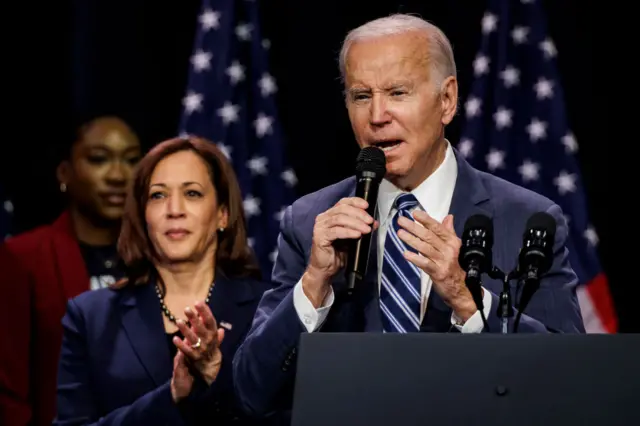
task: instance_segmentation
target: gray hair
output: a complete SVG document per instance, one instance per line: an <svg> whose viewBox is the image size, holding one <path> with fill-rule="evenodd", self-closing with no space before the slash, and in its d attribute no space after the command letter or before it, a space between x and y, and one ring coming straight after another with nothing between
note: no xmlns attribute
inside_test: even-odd
<svg viewBox="0 0 640 426"><path fill-rule="evenodd" d="M451 44L448 38L440 28L416 16L405 14L394 14L389 16L370 21L354 29L347 34L341 49L339 59L339 68L342 80L345 81L346 67L346 61L349 49L354 42L362 40L414 31L424 32L428 40L427 47L432 66L436 69L440 82L449 76L457 77L456 65Z"/></svg>

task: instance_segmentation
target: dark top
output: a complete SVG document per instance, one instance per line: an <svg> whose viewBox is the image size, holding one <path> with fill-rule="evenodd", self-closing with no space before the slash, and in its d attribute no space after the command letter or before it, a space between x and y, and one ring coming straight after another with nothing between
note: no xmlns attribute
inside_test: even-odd
<svg viewBox="0 0 640 426"><path fill-rule="evenodd" d="M173 365L173 360L175 357L177 353L177 348L175 344L173 342L173 338L177 336L181 339L184 338L179 330L173 333L166 333L168 346L169 347L171 363L172 367Z"/></svg>
<svg viewBox="0 0 640 426"><path fill-rule="evenodd" d="M122 278L124 274L120 267L118 254L116 245L94 246L79 242L80 249L83 257L90 280L90 289L95 290L106 287Z"/></svg>

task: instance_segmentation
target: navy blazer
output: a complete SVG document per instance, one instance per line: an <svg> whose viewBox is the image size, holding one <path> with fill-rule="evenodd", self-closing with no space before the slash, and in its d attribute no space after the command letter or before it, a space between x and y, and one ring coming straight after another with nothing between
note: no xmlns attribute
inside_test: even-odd
<svg viewBox="0 0 640 426"><path fill-rule="evenodd" d="M209 388L201 379L188 399L178 404L173 403L170 390L173 365L159 301L153 283L141 285L128 285L121 289L103 289L84 293L68 302L67 312L63 320L64 333L59 368L57 399L57 415L53 425L178 425L197 424L207 419L216 424L255 424L238 412L232 384L232 357L249 329L258 303L268 284L249 279L228 279L221 273L217 273L209 305L218 323L227 322L232 328L227 329L221 347L223 362L218 378Z"/></svg>
<svg viewBox="0 0 640 426"><path fill-rule="evenodd" d="M286 410L291 406L291 393L295 375L296 348L300 334L306 332L293 305L293 288L305 271L310 254L315 218L343 198L355 196L355 178L351 177L299 199L284 211L278 244L278 254L272 275L277 287L267 292L260 303L252 329L233 359L236 390L246 412L262 414L281 409ZM454 149L458 170L450 211L453 216L456 234L461 237L466 219L475 214L484 214L494 221L493 263L503 271L510 271L515 267L527 220L535 212L543 211L553 216L557 224L553 264L550 270L541 280L540 289L533 297L521 319L518 331L524 333L543 333L548 332L585 333L576 293L577 277L569 264L567 246L568 228L560 207L547 198L487 173L475 169ZM347 298L342 290L346 284L344 273L335 276L332 285L336 296L332 307L320 331L331 332L382 332L382 326L378 295L377 270L377 249L371 249L368 264L367 276L353 298ZM421 328L421 332L458 332L451 324L451 310L435 292L431 292ZM500 332L500 321L496 314L498 295L502 290L502 281L485 279L482 286L491 293L492 308L487 320L491 332ZM377 241L375 232L371 241Z"/></svg>

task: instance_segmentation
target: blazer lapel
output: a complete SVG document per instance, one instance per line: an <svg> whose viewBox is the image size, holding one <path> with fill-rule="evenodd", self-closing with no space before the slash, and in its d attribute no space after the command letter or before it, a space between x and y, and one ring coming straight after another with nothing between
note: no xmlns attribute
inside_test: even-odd
<svg viewBox="0 0 640 426"><path fill-rule="evenodd" d="M225 336L220 348L224 357L232 357L236 347L240 344L239 338L241 339L250 326L254 315L255 303L249 303L261 297L261 293L252 287L252 281L240 279L236 280L226 276L219 268L216 272L215 283L208 305L210 308L218 326L225 329Z"/></svg>
<svg viewBox="0 0 640 426"><path fill-rule="evenodd" d="M464 230L464 224L469 217L475 214L483 214L492 219L493 213L489 200L489 194L478 171L472 168L454 147L454 152L457 164L457 176L449 212L453 215L456 234L461 237ZM427 311L421 328L424 332L449 328L451 309L435 291L431 291ZM429 318L442 318L442 325L438 320L435 325ZM437 310L440 314L432 315L431 310Z"/></svg>
<svg viewBox="0 0 640 426"><path fill-rule="evenodd" d="M69 212L65 211L52 225L53 233L51 250L53 255L55 268L60 281L63 284L64 290L65 305L67 299L74 297L89 289L90 285L88 273L72 225Z"/></svg>
<svg viewBox="0 0 640 426"><path fill-rule="evenodd" d="M172 366L160 305L155 290L155 281L150 281L149 283L135 286L130 283L131 287L124 290L130 293L124 296L122 303L122 324L130 342L140 361L156 385L160 386L171 378Z"/></svg>

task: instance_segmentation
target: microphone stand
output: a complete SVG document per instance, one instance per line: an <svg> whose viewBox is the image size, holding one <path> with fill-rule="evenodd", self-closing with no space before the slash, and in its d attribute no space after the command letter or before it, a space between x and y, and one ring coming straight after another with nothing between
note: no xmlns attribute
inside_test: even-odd
<svg viewBox="0 0 640 426"><path fill-rule="evenodd" d="M494 279L499 279L503 281L503 289L499 297L499 303L496 310L496 313L501 322L501 334L508 334L508 326L509 318L514 317L514 310L511 298L511 294L509 282L512 278L512 273L506 274L498 268L494 266L489 273L489 276Z"/></svg>

